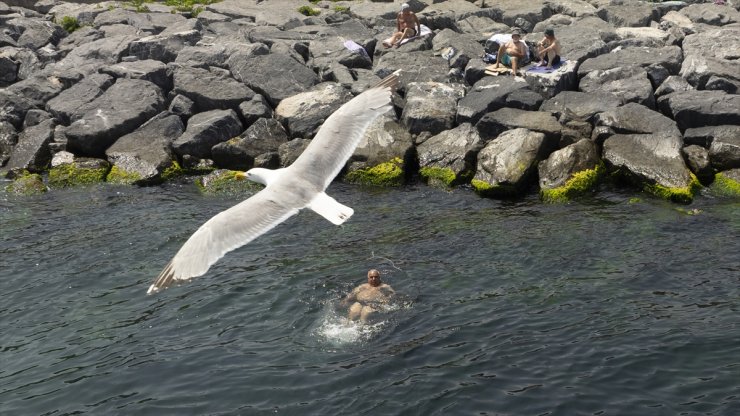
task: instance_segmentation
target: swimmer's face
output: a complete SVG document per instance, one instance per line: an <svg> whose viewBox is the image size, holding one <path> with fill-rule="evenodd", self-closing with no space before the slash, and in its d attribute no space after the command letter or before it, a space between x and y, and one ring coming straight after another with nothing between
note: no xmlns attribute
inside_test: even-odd
<svg viewBox="0 0 740 416"><path fill-rule="evenodd" d="M380 275L375 273L372 273L368 274L368 283L372 286L379 286L381 283Z"/></svg>

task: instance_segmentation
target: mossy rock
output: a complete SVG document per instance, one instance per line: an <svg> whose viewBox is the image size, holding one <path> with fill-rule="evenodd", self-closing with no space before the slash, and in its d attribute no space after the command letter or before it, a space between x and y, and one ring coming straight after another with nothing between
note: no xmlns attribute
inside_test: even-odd
<svg viewBox="0 0 740 416"><path fill-rule="evenodd" d="M173 161L171 165L162 172L161 179L164 181L168 181L181 176L186 172L184 170L177 161Z"/></svg>
<svg viewBox="0 0 740 416"><path fill-rule="evenodd" d="M360 169L348 172L345 178L347 182L366 185L389 187L401 186L404 182L403 160L397 157L387 162L382 163L372 167Z"/></svg>
<svg viewBox="0 0 740 416"><path fill-rule="evenodd" d="M209 174L196 179L195 184L204 194L242 194L261 190L264 186L246 179L241 171L223 170L216 170Z"/></svg>
<svg viewBox="0 0 740 416"><path fill-rule="evenodd" d="M29 196L30 195L36 195L44 193L48 191L47 187L44 183L42 177L38 174L33 174L26 172L21 173L14 181L6 187L6 191L13 194Z"/></svg>
<svg viewBox="0 0 740 416"><path fill-rule="evenodd" d="M662 199L678 203L691 203L697 192L701 189L701 185L696 176L692 173L690 173L691 179L689 184L685 187L678 187L674 188L662 186L657 184L645 185L644 190Z"/></svg>
<svg viewBox="0 0 740 416"><path fill-rule="evenodd" d="M88 161L67 163L51 168L49 172L49 184L54 187L65 187L94 184L104 182L111 168L109 162L102 160L92 160Z"/></svg>
<svg viewBox="0 0 740 416"><path fill-rule="evenodd" d="M484 197L491 197L514 196L518 194L518 190L516 187L509 185L493 185L485 181L477 179L472 179L471 184L477 194Z"/></svg>
<svg viewBox="0 0 740 416"><path fill-rule="evenodd" d="M111 169L107 176L106 181L111 183L118 184L123 184L130 185L134 184L143 179L141 175L135 172L130 172L123 169L118 166L114 165Z"/></svg>
<svg viewBox="0 0 740 416"><path fill-rule="evenodd" d="M563 186L551 189L544 189L540 191L541 198L544 202L553 203L560 203L567 202L576 197L584 194L592 190L599 182L604 175L606 171L605 167L603 163L599 163L594 169L588 169L575 173Z"/></svg>
<svg viewBox="0 0 740 416"><path fill-rule="evenodd" d="M740 198L740 182L721 173L716 173L714 181L711 187L712 192L718 195L730 197Z"/></svg>
<svg viewBox="0 0 740 416"><path fill-rule="evenodd" d="M469 175L463 175L465 174L457 175L451 168L429 167L423 167L419 169L419 173L422 178L428 185L433 186L446 187L448 188L467 181L470 179Z"/></svg>

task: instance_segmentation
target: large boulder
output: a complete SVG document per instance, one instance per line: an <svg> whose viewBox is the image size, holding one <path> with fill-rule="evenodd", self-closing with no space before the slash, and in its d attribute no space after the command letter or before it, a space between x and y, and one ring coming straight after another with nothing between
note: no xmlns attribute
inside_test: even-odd
<svg viewBox="0 0 740 416"><path fill-rule="evenodd" d="M89 110L89 104L99 97L109 88L114 84L114 78L109 75L97 73L89 75L71 87L63 91L58 95L46 103L46 110L63 123L67 124L80 118Z"/></svg>
<svg viewBox="0 0 740 416"><path fill-rule="evenodd" d="M405 104L401 117L402 122L413 135L425 131L436 134L454 127L457 103L465 94L464 88L456 84L446 84L435 82L416 82L408 85Z"/></svg>
<svg viewBox="0 0 740 416"><path fill-rule="evenodd" d="M642 68L634 66L630 67L619 67L607 70L594 70L585 75L579 82L579 90L586 93L610 93L620 98L623 103L627 103L631 102L638 103L650 108L655 108L655 99L652 86L646 71Z"/></svg>
<svg viewBox="0 0 740 416"><path fill-rule="evenodd" d="M312 138L326 119L342 105L352 99L352 93L337 83L322 83L310 90L284 99L280 102L275 110L275 116L287 129L292 138Z"/></svg>
<svg viewBox="0 0 740 416"><path fill-rule="evenodd" d="M625 0L627 1L612 2L598 9L596 14L604 20L612 24L617 27L642 27L649 26L651 21L660 19L651 3L634 0Z"/></svg>
<svg viewBox="0 0 740 416"><path fill-rule="evenodd" d="M590 191L596 186L604 170L597 145L589 139L582 139L577 142L554 152L545 160L541 162L538 166L540 193L543 200L550 202L563 202Z"/></svg>
<svg viewBox="0 0 740 416"><path fill-rule="evenodd" d="M658 101L658 106L661 112L676 120L678 127L683 131L689 128L716 125L740 125L740 95L728 94L722 91L701 91L691 90L671 93L660 97Z"/></svg>
<svg viewBox="0 0 740 416"><path fill-rule="evenodd" d="M172 144L173 150L181 157L187 155L191 156L197 159L212 159L211 150L213 146L237 136L242 132L242 125L237 114L234 110L213 110L197 114L189 119L186 131L177 139Z"/></svg>
<svg viewBox="0 0 740 416"><path fill-rule="evenodd" d="M4 166L9 158L12 151L18 140L17 132L14 126L10 123L6 121L0 121L0 167Z"/></svg>
<svg viewBox="0 0 740 416"><path fill-rule="evenodd" d="M699 187L698 182L688 169L681 153L682 139L672 134L657 133L653 134L613 135L604 142L603 157L610 170L622 176L656 196L676 202L691 202Z"/></svg>
<svg viewBox="0 0 740 416"><path fill-rule="evenodd" d="M700 182L704 185L711 183L714 177L714 170L711 165L709 156L709 152L706 148L696 145L690 145L682 148L682 153L689 168L697 177Z"/></svg>
<svg viewBox="0 0 740 416"><path fill-rule="evenodd" d="M500 109L507 105L507 97L514 92L528 87L520 82L518 82L511 77L496 77L488 76L475 83L475 85L468 91L466 95L457 102L457 110L456 121L458 124L469 123L475 124L486 113Z"/></svg>
<svg viewBox="0 0 740 416"><path fill-rule="evenodd" d="M728 137L715 137L709 149L709 155L712 166L720 171L740 168L740 134Z"/></svg>
<svg viewBox="0 0 740 416"><path fill-rule="evenodd" d="M17 143L14 147L5 169L12 174L24 170L31 172L41 172L47 168L51 160L51 154L48 146L52 139L54 131L55 124L53 120L48 120L36 125L25 129L19 134Z"/></svg>
<svg viewBox="0 0 740 416"><path fill-rule="evenodd" d="M501 108L503 109L488 113L481 118L479 122L475 125L483 139L487 141L498 136L503 132L507 130L523 128L531 131L543 133L547 140L547 144L554 147L560 139L562 126L559 123L551 114L543 111L529 111L510 108Z"/></svg>
<svg viewBox="0 0 740 416"><path fill-rule="evenodd" d="M0 122L6 121L13 125L15 128L20 129L23 123L26 113L36 106L31 100L16 93L5 90L0 90Z"/></svg>
<svg viewBox="0 0 740 416"><path fill-rule="evenodd" d="M503 133L489 143L479 152L476 173L471 183L476 191L483 196L499 197L517 195L526 190L533 178L536 171L537 163L546 157L549 152L544 133L535 132L522 128L517 128Z"/></svg>
<svg viewBox="0 0 740 416"><path fill-rule="evenodd" d="M593 123L597 126L604 126L608 127L613 131L620 134L636 134L659 133L680 137L681 133L673 120L657 112L637 103L629 103L623 106L607 110L596 115Z"/></svg>
<svg viewBox="0 0 740 416"><path fill-rule="evenodd" d="M139 61L121 62L116 64L105 66L100 69L100 73L108 74L116 78L121 78L140 79L149 81L160 87L165 92L169 92L172 88L172 82L171 78L168 74L167 67L164 63L154 60L137 60Z"/></svg>
<svg viewBox="0 0 740 416"><path fill-rule="evenodd" d="M73 48L57 65L59 68L75 68L83 70L87 73L91 73L96 72L101 63L108 64L114 64L120 62L122 57L128 54L130 44L138 38L136 36L128 35L119 35L121 36L106 37L90 41Z"/></svg>
<svg viewBox="0 0 740 416"><path fill-rule="evenodd" d="M558 68L550 72L526 72L526 80L531 89L537 92L546 98L550 98L564 91L576 89L578 83L576 70L577 68L577 61L573 60L567 60Z"/></svg>
<svg viewBox="0 0 740 416"><path fill-rule="evenodd" d="M399 89L403 89L409 84L415 82L433 82L446 83L449 79L449 67L447 61L440 56L435 56L428 51L415 51L417 52L399 53L387 53L376 59L374 67L374 71L378 76L382 78L399 69L403 69L400 75Z"/></svg>
<svg viewBox="0 0 740 416"><path fill-rule="evenodd" d="M21 34L14 43L18 46L35 50L43 47L48 44L56 44L66 33L62 27L50 21L24 17L19 17L8 20L3 26L7 29Z"/></svg>
<svg viewBox="0 0 740 416"><path fill-rule="evenodd" d="M93 184L105 181L107 175L111 168L110 163L104 159L80 157L76 157L71 153L64 151L60 151L53 156L49 172L48 179L50 186L57 187L64 187Z"/></svg>
<svg viewBox="0 0 740 416"><path fill-rule="evenodd" d="M484 145L477 130L471 123L464 123L457 127L440 133L429 138L417 146L417 151L419 163L419 173L424 180L433 185L439 184L448 187L462 183L469 182L475 171L477 155Z"/></svg>
<svg viewBox="0 0 740 416"><path fill-rule="evenodd" d="M251 100L256 94L245 85L231 77L229 71L214 67L207 69L186 66L175 69L173 77L174 83L173 92L189 98L196 104L196 111L203 112L217 109L221 110L232 109L237 109L242 102Z"/></svg>
<svg viewBox="0 0 740 416"><path fill-rule="evenodd" d="M173 62L181 50L187 46L194 46L202 37L201 31L202 26L197 19L190 19L185 21L177 22L167 28L159 34L145 37L131 42L129 50L129 54L137 57L141 60L151 59L166 63Z"/></svg>
<svg viewBox="0 0 740 416"><path fill-rule="evenodd" d="M677 46L667 46L662 48L644 47L629 47L613 51L609 53L585 60L578 68L578 74L581 78L593 71L599 70L604 71L623 66L627 63L631 65L645 68L649 72L661 69L672 75L678 74L683 60L682 50Z"/></svg>
<svg viewBox="0 0 740 416"><path fill-rule="evenodd" d="M56 76L50 75L44 75L38 74L24 80L17 82L5 89L8 93L15 94L28 100L32 103L34 107L43 107L45 103L63 91L66 87L64 80Z"/></svg>
<svg viewBox="0 0 740 416"><path fill-rule="evenodd" d="M274 108L283 99L302 92L318 83L318 76L310 69L287 55L276 53L272 53L268 55L257 55L248 60L236 71L232 65L231 70L235 78L244 83L253 90L264 96Z"/></svg>
<svg viewBox="0 0 740 416"><path fill-rule="evenodd" d="M592 122L596 114L612 109L616 108L622 104L621 99L612 94L596 92L588 93L573 91L563 91L554 97L545 101L540 108L540 111L549 112L561 119L575 119Z"/></svg>
<svg viewBox="0 0 740 416"><path fill-rule="evenodd" d="M262 159L269 160L265 155L277 153L279 156L279 148L288 142L288 135L282 125L274 119L261 118L255 122L240 135L216 145L211 150L214 162L220 167L235 170L247 170L255 166L255 161ZM260 166L274 168L275 166Z"/></svg>
<svg viewBox="0 0 740 416"><path fill-rule="evenodd" d="M411 173L409 169L414 165L415 155L413 138L395 119L391 113L386 113L382 116L377 118L369 127L352 156L350 160L344 180L348 182L381 186L398 186L403 184L407 176Z"/></svg>
<svg viewBox="0 0 740 416"><path fill-rule="evenodd" d="M120 137L133 131L149 119L160 112L165 108L165 100L160 89L152 83L144 80L120 79L101 95L87 105L85 113L78 119L72 123L66 131L68 149L78 155L82 156L101 157L106 149Z"/></svg>
<svg viewBox="0 0 740 416"><path fill-rule="evenodd" d="M726 141L731 139L734 137L740 137L740 125L721 125L717 126L709 126L686 129L683 134L684 142L687 145L695 144L708 149L715 138Z"/></svg>
<svg viewBox="0 0 740 416"><path fill-rule="evenodd" d="M172 142L181 136L184 130L184 125L178 116L163 112L148 121L133 132L123 136L112 145L105 152L109 161L114 165L107 179L113 182L133 183L139 185L147 185L157 183L167 179L176 173L179 169L174 155L171 149Z"/></svg>
<svg viewBox="0 0 740 416"><path fill-rule="evenodd" d="M738 67L738 50L740 50L740 27L728 27L711 30L690 35L685 38L682 45L685 57L681 66L680 75L698 89L717 89L732 93L740 93L740 71Z"/></svg>
<svg viewBox="0 0 740 416"><path fill-rule="evenodd" d="M723 26L740 21L740 12L730 6L717 7L718 5L710 3L692 4L680 10L680 14L687 17L691 22L715 26Z"/></svg>

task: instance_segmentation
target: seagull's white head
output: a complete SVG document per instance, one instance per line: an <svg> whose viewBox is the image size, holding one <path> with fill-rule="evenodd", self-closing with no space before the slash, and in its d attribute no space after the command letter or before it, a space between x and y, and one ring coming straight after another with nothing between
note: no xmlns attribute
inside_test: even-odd
<svg viewBox="0 0 740 416"><path fill-rule="evenodd" d="M251 181L259 183L267 186L269 180L274 172L273 170L262 168L253 168L243 173L243 177Z"/></svg>

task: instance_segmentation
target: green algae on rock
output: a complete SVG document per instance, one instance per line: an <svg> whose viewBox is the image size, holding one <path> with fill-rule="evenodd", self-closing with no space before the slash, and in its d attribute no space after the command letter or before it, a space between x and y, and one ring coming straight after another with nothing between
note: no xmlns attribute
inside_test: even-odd
<svg viewBox="0 0 740 416"><path fill-rule="evenodd" d="M735 197L740 197L740 181L736 180L722 172L715 174L714 181L710 188L713 192L717 194L722 196Z"/></svg>
<svg viewBox="0 0 740 416"><path fill-rule="evenodd" d="M644 186L644 190L658 197L672 202L681 203L691 203L694 197L701 187L700 183L695 175L691 173L691 179L689 184L684 187L668 187L657 184L647 184Z"/></svg>
<svg viewBox="0 0 740 416"><path fill-rule="evenodd" d="M101 159L95 159L79 158L70 163L65 163L51 168L49 172L49 184L54 187L65 187L81 185L85 185L104 182L111 168L110 163Z"/></svg>
<svg viewBox="0 0 740 416"><path fill-rule="evenodd" d="M29 173L26 171L21 172L13 182L6 187L7 192L18 195L25 195L25 196L41 194L47 192L48 189L44 183L42 178L39 174L33 173Z"/></svg>
<svg viewBox="0 0 740 416"><path fill-rule="evenodd" d="M195 184L202 193L207 194L238 194L249 193L263 189L263 185L248 180L243 176L243 172L223 169L217 170L196 179Z"/></svg>
<svg viewBox="0 0 740 416"><path fill-rule="evenodd" d="M420 167L419 173L425 182L432 186L439 185L446 187L450 187L454 186L457 176L452 169L448 168L432 167Z"/></svg>
<svg viewBox="0 0 740 416"><path fill-rule="evenodd" d="M379 186L392 187L401 186L404 181L404 177L403 162L401 158L396 157L387 162L376 165L372 167L359 169L348 172L345 177L345 180L351 183Z"/></svg>
<svg viewBox="0 0 740 416"><path fill-rule="evenodd" d="M540 191L541 197L544 202L555 203L566 202L577 196L585 194L595 187L603 176L606 170L603 163L599 163L594 169L588 169L575 173L563 186L551 189L544 189Z"/></svg>
<svg viewBox="0 0 740 416"><path fill-rule="evenodd" d="M140 174L133 172L129 172L115 165L111 169L106 178L106 181L111 183L118 184L126 184L130 185L134 184L138 181L143 180Z"/></svg>

